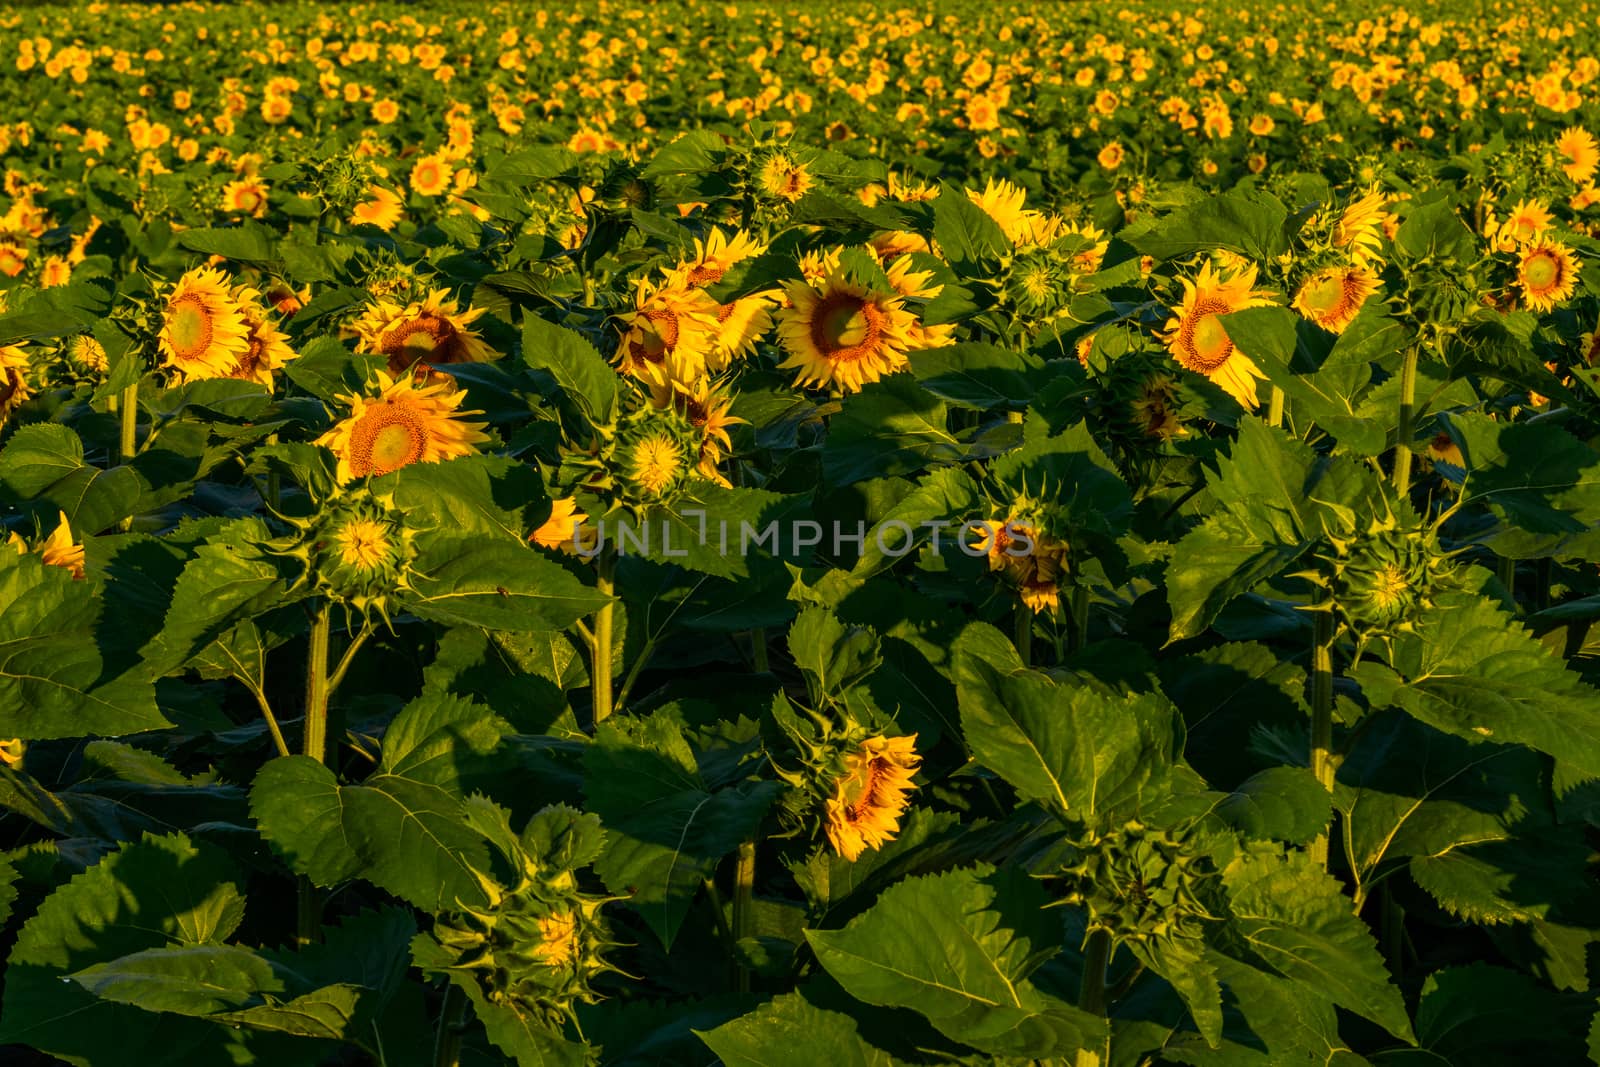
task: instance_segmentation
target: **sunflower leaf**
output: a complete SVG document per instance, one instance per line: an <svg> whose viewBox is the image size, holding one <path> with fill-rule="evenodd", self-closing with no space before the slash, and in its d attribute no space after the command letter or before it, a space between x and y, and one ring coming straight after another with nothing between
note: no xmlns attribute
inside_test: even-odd
<svg viewBox="0 0 1600 1067"><path fill-rule="evenodd" d="M614 425L617 415L617 374L586 339L577 333L546 321L532 312L526 312L522 324L522 353L524 362L533 369L548 371L567 396L596 428Z"/></svg>

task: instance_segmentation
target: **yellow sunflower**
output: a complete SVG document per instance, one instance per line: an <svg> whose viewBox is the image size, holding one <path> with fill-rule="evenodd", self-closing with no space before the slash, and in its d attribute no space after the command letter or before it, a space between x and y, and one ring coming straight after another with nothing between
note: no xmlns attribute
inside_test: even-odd
<svg viewBox="0 0 1600 1067"><path fill-rule="evenodd" d="M722 280L731 267L761 254L764 247L743 230L736 230L731 236L725 235L721 229L713 227L705 240L694 239L694 256L680 262L676 268L668 273L669 284L681 287L700 287L714 284Z"/></svg>
<svg viewBox="0 0 1600 1067"><path fill-rule="evenodd" d="M1346 206L1335 225L1333 244L1349 254L1355 266L1363 267L1382 262L1381 249L1385 226L1391 215L1384 210L1385 198L1381 192L1371 191Z"/></svg>
<svg viewBox="0 0 1600 1067"><path fill-rule="evenodd" d="M620 316L622 333L613 359L623 373L658 386L670 381L691 382L703 376L709 362L715 361L721 335L718 317L719 305L700 289L671 285L656 287L640 281L635 294L635 309Z"/></svg>
<svg viewBox="0 0 1600 1067"><path fill-rule="evenodd" d="M876 291L850 278L842 268L835 266L816 282L802 280L785 283L785 294L790 305L779 312L779 338L788 356L779 369L798 368L796 384L820 388L832 386L846 393L858 392L867 382L874 382L906 366L906 353L911 350L915 317L903 307L903 299L898 293Z"/></svg>
<svg viewBox="0 0 1600 1067"><path fill-rule="evenodd" d="M29 366L28 357L18 345L0 346L0 424L31 395L25 376Z"/></svg>
<svg viewBox="0 0 1600 1067"><path fill-rule="evenodd" d="M890 738L879 736L866 739L844 755L842 771L832 784L832 795L825 800L825 832L835 853L853 862L867 849L878 849L896 836L901 818L909 803L908 794L914 787L911 781L922 759L915 751L916 735Z"/></svg>
<svg viewBox="0 0 1600 1067"><path fill-rule="evenodd" d="M356 516L341 524L333 534L332 538L341 564L358 572L371 574L388 563L395 554L396 546L391 536L393 529L389 524L369 517Z"/></svg>
<svg viewBox="0 0 1600 1067"><path fill-rule="evenodd" d="M488 440L483 423L465 421L459 416L476 413L458 411L467 394L442 380L420 385L410 374L395 379L380 370L378 374L378 397L347 396L342 398L351 408L349 416L315 442L332 450L338 459L337 476L342 483L370 475L382 475L416 462L436 462L474 453L476 445Z"/></svg>
<svg viewBox="0 0 1600 1067"><path fill-rule="evenodd" d="M1220 322L1220 316L1249 308L1272 305L1271 293L1254 290L1258 269L1253 265L1226 277L1216 272L1208 261L1194 280L1182 279L1184 298L1174 317L1167 322L1163 339L1176 361L1185 368L1209 377L1249 410L1258 406L1256 381L1265 378L1250 357L1236 348Z"/></svg>
<svg viewBox="0 0 1600 1067"><path fill-rule="evenodd" d="M268 204L268 189L262 182L253 178L244 178L227 183L222 190L221 209L225 212L249 215L256 218L264 217Z"/></svg>
<svg viewBox="0 0 1600 1067"><path fill-rule="evenodd" d="M1378 289L1378 278L1369 268L1353 267L1327 267L1308 278L1296 293L1291 306L1304 317L1334 334L1342 334L1356 316L1367 300Z"/></svg>
<svg viewBox="0 0 1600 1067"><path fill-rule="evenodd" d="M1091 223L1066 223L1061 228L1057 237L1073 236L1081 239L1082 247L1073 256L1073 266L1076 271L1083 274L1093 274L1100 270L1109 247L1109 241L1105 233Z"/></svg>
<svg viewBox="0 0 1600 1067"><path fill-rule="evenodd" d="M20 767L24 758L26 749L26 742L19 738L10 738L0 742L0 762L13 767Z"/></svg>
<svg viewBox="0 0 1600 1067"><path fill-rule="evenodd" d="M731 487L731 483L719 472L720 463L731 453L732 447L729 428L747 421L731 414L732 398L724 384L704 378L690 384L674 383L666 387L651 386L651 403L660 410L671 406L702 434L696 471L701 477L725 487Z"/></svg>
<svg viewBox="0 0 1600 1067"><path fill-rule="evenodd" d="M247 346L229 377L256 382L271 391L274 384L274 373L298 355L288 344L288 337L269 321L259 291L247 285L239 285L232 290L231 297L243 316L247 329Z"/></svg>
<svg viewBox="0 0 1600 1067"><path fill-rule="evenodd" d="M387 356L389 373L396 376L422 363L434 366L494 360L499 356L470 326L485 313L484 309L462 310L443 288L429 292L423 300L402 306L392 301L381 300L367 308L353 326L358 338L357 351Z"/></svg>
<svg viewBox="0 0 1600 1067"><path fill-rule="evenodd" d="M757 179L760 189L769 196L789 202L797 201L814 186L815 180L805 165L782 152L772 155L760 169Z"/></svg>
<svg viewBox="0 0 1600 1067"><path fill-rule="evenodd" d="M670 435L663 433L642 435L633 445L625 459L629 481L649 495L662 495L682 477L685 469L685 458L681 445Z"/></svg>
<svg viewBox="0 0 1600 1067"><path fill-rule="evenodd" d="M409 183L412 190L425 197L437 197L448 191L454 176L454 170L448 159L440 154L423 156L412 168L409 178Z"/></svg>
<svg viewBox="0 0 1600 1067"><path fill-rule="evenodd" d="M217 269L203 268L187 272L179 280L166 302L158 343L165 365L174 368L185 381L230 376L248 349L249 328L242 312L232 298L227 278Z"/></svg>
<svg viewBox="0 0 1600 1067"><path fill-rule="evenodd" d="M886 265L885 272L895 292L906 299L931 300L942 292L943 286L932 282L933 272L912 270L910 259L900 258ZM914 317L907 329L908 352L946 346L953 343L956 324L925 325Z"/></svg>
<svg viewBox="0 0 1600 1067"><path fill-rule="evenodd" d="M386 232L391 231L401 218L403 201L397 194L379 185L371 184L367 191L368 199L355 205L349 220L352 225L371 225Z"/></svg>
<svg viewBox="0 0 1600 1067"><path fill-rule="evenodd" d="M574 543L581 549L588 550L595 542L596 530L586 524L589 516L578 507L575 499L570 496L553 500L551 513L548 519L530 535L529 540L545 548L562 551L573 551Z"/></svg>
<svg viewBox="0 0 1600 1067"><path fill-rule="evenodd" d="M8 543L20 556L31 552L40 556L46 565L57 566L67 569L75 579L82 580L85 576L85 554L83 545L75 542L66 513L62 510L59 514L58 524L51 534L30 546L19 534L11 533Z"/></svg>
<svg viewBox="0 0 1600 1067"><path fill-rule="evenodd" d="M1595 328L1582 334L1579 343L1579 350L1586 365L1591 367L1600 366L1600 322Z"/></svg>
<svg viewBox="0 0 1600 1067"><path fill-rule="evenodd" d="M1578 270L1576 260L1570 248L1556 241L1545 239L1527 245L1520 251L1520 261L1517 268L1517 283L1523 294L1525 304L1534 310L1548 311L1569 297L1575 289Z"/></svg>
<svg viewBox="0 0 1600 1067"><path fill-rule="evenodd" d="M1525 199L1514 205L1506 221L1500 225L1495 235L1494 246L1497 251L1510 251L1521 245L1532 241L1551 226L1553 217L1547 207L1539 201Z"/></svg>
<svg viewBox="0 0 1600 1067"><path fill-rule="evenodd" d="M719 305L717 313L718 325L717 341L713 353L707 358L707 369L712 372L724 371L734 360L751 355L760 339L771 331L774 322L771 309L776 298L769 292L759 292L742 297L730 303Z"/></svg>
<svg viewBox="0 0 1600 1067"><path fill-rule="evenodd" d="M982 192L967 189L967 197L993 219L1014 245L1032 244L1035 227L1040 217L1039 213L1024 209L1026 194L1024 189L1008 181L1002 179L989 181Z"/></svg>
<svg viewBox="0 0 1600 1067"><path fill-rule="evenodd" d="M1593 135L1581 127L1571 127L1564 131L1558 139L1556 149L1566 162L1562 164L1562 171L1575 183L1582 186L1587 184L1600 166L1600 146Z"/></svg>

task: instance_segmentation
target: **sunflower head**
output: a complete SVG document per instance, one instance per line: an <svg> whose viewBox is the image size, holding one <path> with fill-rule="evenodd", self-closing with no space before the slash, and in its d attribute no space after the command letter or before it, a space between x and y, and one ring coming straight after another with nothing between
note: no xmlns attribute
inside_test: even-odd
<svg viewBox="0 0 1600 1067"><path fill-rule="evenodd" d="M0 346L0 424L32 395L26 377L30 364L27 355L19 345Z"/></svg>
<svg viewBox="0 0 1600 1067"><path fill-rule="evenodd" d="M186 272L167 296L158 337L158 345L166 366L172 367L184 381L231 376L249 346L249 328L244 316L234 299L226 277L216 269L203 268Z"/></svg>
<svg viewBox="0 0 1600 1067"><path fill-rule="evenodd" d="M497 355L470 326L485 313L483 309L462 310L445 289L434 289L421 300L403 306L383 299L370 306L353 325L358 337L358 350L386 356L390 374L398 376L421 364L436 366L493 360Z"/></svg>
<svg viewBox="0 0 1600 1067"><path fill-rule="evenodd" d="M626 500L641 505L667 501L678 495L695 473L705 435L703 427L697 427L673 405L661 408L646 404L625 418L620 426L613 455L615 471L614 482Z"/></svg>
<svg viewBox="0 0 1600 1067"><path fill-rule="evenodd" d="M779 367L796 370L796 385L835 388L844 393L858 392L863 386L905 367L918 321L904 306L904 296L891 287L885 291L853 277L843 265L823 260L824 273L813 280L791 281L784 287L789 306L779 312L779 339L788 356Z"/></svg>
<svg viewBox="0 0 1600 1067"><path fill-rule="evenodd" d="M334 452L338 461L337 475L341 483L373 475L383 475L415 462L436 462L474 453L476 445L488 441L484 423L466 421L458 409L466 396L465 391L454 389L449 380L421 383L408 374L396 379L378 372L378 396L345 396L351 414L316 441Z"/></svg>
<svg viewBox="0 0 1600 1067"><path fill-rule="evenodd" d="M85 550L83 545L75 540L65 511L59 513L57 525L51 534L30 543L14 532L7 543L20 555L31 553L40 556L45 565L60 567L67 570L76 581L85 578Z"/></svg>
<svg viewBox="0 0 1600 1067"><path fill-rule="evenodd" d="M790 203L797 201L815 185L815 179L806 165L785 151L773 151L757 164L755 188L767 198Z"/></svg>
<svg viewBox="0 0 1600 1067"><path fill-rule="evenodd" d="M450 959L442 968L476 982L488 1001L510 1007L550 1027L561 1028L572 1018L577 1005L598 1001L592 982L612 968L604 954L615 945L601 908L610 899L580 892L569 855L546 855L535 850L539 834L532 825L519 836L507 829L498 847L516 852L506 857L517 874L509 887L480 876L487 902L479 906L462 907L439 916L429 935ZM558 819L569 813L557 807L535 815L536 824L555 812ZM581 828L569 834L582 839Z"/></svg>
<svg viewBox="0 0 1600 1067"><path fill-rule="evenodd" d="M1150 827L1136 820L1102 831L1086 828L1069 842L1067 856L1057 873L1063 901L1085 908L1089 931L1106 931L1114 942L1144 943L1179 938L1196 939L1202 936L1205 922L1214 917L1204 901L1216 873L1214 865L1194 843L1191 835Z"/></svg>
<svg viewBox="0 0 1600 1067"><path fill-rule="evenodd" d="M1533 310L1549 311L1572 295L1577 283L1578 267L1572 249L1557 241L1542 237L1521 247L1517 269L1517 284L1522 293L1524 303Z"/></svg>
<svg viewBox="0 0 1600 1067"><path fill-rule="evenodd" d="M915 751L916 735L896 737L867 736L835 753L834 773L824 786L824 827L830 846L844 859L854 861L867 849L878 849L897 835L900 820L908 804L913 779L922 758Z"/></svg>
<svg viewBox="0 0 1600 1067"><path fill-rule="evenodd" d="M1203 375L1220 385L1244 407L1252 410L1258 405L1256 382L1264 376L1250 357L1235 346L1221 321L1223 316L1248 308L1271 305L1271 293L1254 290L1257 273L1255 265L1230 273L1217 273L1207 261L1195 279L1182 279L1184 298L1166 327L1163 339L1174 359L1186 369Z"/></svg>
<svg viewBox="0 0 1600 1067"><path fill-rule="evenodd" d="M1461 576L1453 555L1442 550L1436 528L1419 520L1409 506L1401 503L1352 532L1334 531L1328 536L1329 549L1319 556L1320 569L1338 619L1360 643L1373 638L1386 639L1414 629L1415 620L1442 593L1460 586Z"/></svg>
<svg viewBox="0 0 1600 1067"><path fill-rule="evenodd" d="M1296 293L1291 305L1302 316L1334 334L1342 334L1378 287L1378 278L1369 268L1353 266L1324 268L1307 278Z"/></svg>
<svg viewBox="0 0 1600 1067"><path fill-rule="evenodd" d="M670 283L657 287L641 281L636 289L634 310L619 316L621 334L613 360L623 373L652 385L662 385L670 381L693 381L703 376L709 363L717 361L722 332L720 306L701 289Z"/></svg>

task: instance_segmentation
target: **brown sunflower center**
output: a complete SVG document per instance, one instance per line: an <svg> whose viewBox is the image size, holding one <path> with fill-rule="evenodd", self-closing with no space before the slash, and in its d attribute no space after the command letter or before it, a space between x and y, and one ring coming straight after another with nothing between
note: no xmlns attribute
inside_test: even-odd
<svg viewBox="0 0 1600 1067"><path fill-rule="evenodd" d="M175 299L168 305L166 321L169 343L178 359L192 359L200 357L210 347L215 331L211 311L200 297L186 294Z"/></svg>
<svg viewBox="0 0 1600 1067"><path fill-rule="evenodd" d="M1328 317L1341 307L1345 296L1345 287L1339 274L1333 273L1318 276L1307 282L1301 294L1301 303L1313 317L1319 319Z"/></svg>
<svg viewBox="0 0 1600 1067"><path fill-rule="evenodd" d="M811 340L824 357L833 361L851 361L863 358L875 352L883 333L885 315L875 303L847 293L835 293L824 298L814 310L811 327Z"/></svg>
<svg viewBox="0 0 1600 1067"><path fill-rule="evenodd" d="M1223 366L1234 351L1234 347L1222 325L1219 316L1230 313L1233 309L1225 302L1215 299L1203 299L1198 301L1183 322L1181 344L1188 357L1184 366L1199 373L1210 375Z"/></svg>
<svg viewBox="0 0 1600 1067"><path fill-rule="evenodd" d="M643 322L636 322L635 335L629 346L631 355L635 361L656 364L661 363L677 344L680 332L676 313L663 310L651 310L643 313Z"/></svg>
<svg viewBox="0 0 1600 1067"><path fill-rule="evenodd" d="M692 286L697 286L715 283L722 280L726 273L727 268L712 262L708 262L694 267L688 274L686 279L688 284Z"/></svg>
<svg viewBox="0 0 1600 1067"><path fill-rule="evenodd" d="M445 318L429 314L425 314L394 327L383 336L380 348L389 356L390 373L398 373L421 361L432 363L444 363L459 362L461 346L459 336L453 324Z"/></svg>
<svg viewBox="0 0 1600 1067"><path fill-rule="evenodd" d="M420 459L429 441L427 430L415 412L406 404L394 401L384 401L370 405L353 428L350 447L350 460L352 471L356 477L386 474Z"/></svg>
<svg viewBox="0 0 1600 1067"><path fill-rule="evenodd" d="M877 801L878 786L884 775L887 761L877 757L870 757L840 783L840 801L845 807L852 822L861 821Z"/></svg>

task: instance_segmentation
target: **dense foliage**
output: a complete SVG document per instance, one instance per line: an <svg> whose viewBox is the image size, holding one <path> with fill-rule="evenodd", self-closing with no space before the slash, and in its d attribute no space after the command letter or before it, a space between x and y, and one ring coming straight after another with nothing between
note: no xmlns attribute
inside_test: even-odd
<svg viewBox="0 0 1600 1067"><path fill-rule="evenodd" d="M887 1065L892 1064L1600 1064L1600 692L1592 684L1600 607L1600 33L1593 4L1059 4L579 4L538 10L510 3L50 5L0 16L0 77L13 104L0 141L0 775L0 1056L77 1064Z"/></svg>

